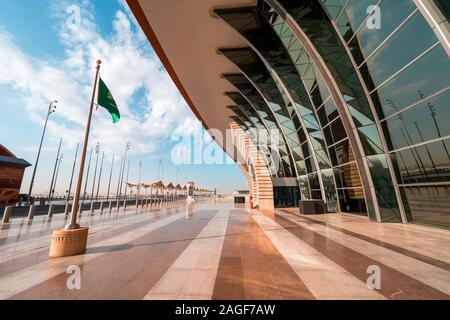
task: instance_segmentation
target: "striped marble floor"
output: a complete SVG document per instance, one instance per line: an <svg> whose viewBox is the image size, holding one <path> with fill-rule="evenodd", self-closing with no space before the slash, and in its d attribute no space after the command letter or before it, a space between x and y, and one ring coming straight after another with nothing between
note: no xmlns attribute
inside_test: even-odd
<svg viewBox="0 0 450 320"><path fill-rule="evenodd" d="M126 211L83 214L81 224L90 226L88 249L85 254L74 257L47 259L52 230L65 224L64 216L57 215L49 222L46 217L38 217L30 224L25 218L15 219L0 230L0 299L450 299L450 231L436 229L415 225L387 224L375 224L362 217L340 214L301 216L293 209L278 209L274 211L248 210L226 201L198 203L192 211L188 211L183 203L147 210L130 208ZM369 266L376 266L380 272L380 289L369 289L367 283ZM67 283L74 276L67 271L74 266L79 266L81 289L69 289Z"/></svg>

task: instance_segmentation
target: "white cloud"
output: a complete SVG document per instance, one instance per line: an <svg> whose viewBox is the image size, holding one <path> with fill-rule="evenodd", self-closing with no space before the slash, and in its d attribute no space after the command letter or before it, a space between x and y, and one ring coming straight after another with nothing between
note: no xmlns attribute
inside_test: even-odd
<svg viewBox="0 0 450 320"><path fill-rule="evenodd" d="M111 22L112 32L106 36L101 34L95 20L95 11L92 4L86 0L80 0L77 4L80 8L80 24L76 28L66 23L70 16L65 10L75 2L58 2L51 7L51 12L56 22L55 29L65 50L65 57L62 61L38 60L26 54L14 44L14 40L9 33L0 28L0 85L8 85L21 92L23 99L23 105L29 117L35 121L43 123L48 102L53 99L59 100L58 112L49 121L49 134L55 138L63 136L66 143L73 147L81 140L89 102L96 59L102 59L101 76L108 85L118 104L121 112L121 122L113 125L109 114L104 110L95 111L90 140L91 144L100 141L104 150L109 154L121 152L127 140L132 141L131 153L150 153L165 145L162 141L169 141L174 133L192 130L198 122L186 104L154 53L126 7L118 11ZM136 92L144 94L144 99L135 99Z"/></svg>

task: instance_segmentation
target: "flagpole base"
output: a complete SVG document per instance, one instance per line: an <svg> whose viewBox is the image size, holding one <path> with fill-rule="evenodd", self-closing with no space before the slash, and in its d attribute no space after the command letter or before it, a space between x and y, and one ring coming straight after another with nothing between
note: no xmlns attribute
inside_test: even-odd
<svg viewBox="0 0 450 320"><path fill-rule="evenodd" d="M72 256L80 254L85 252L87 247L87 243L89 227L79 227L76 229L72 229L68 230L64 229L58 229L53 231L52 240L49 255L50 258Z"/></svg>

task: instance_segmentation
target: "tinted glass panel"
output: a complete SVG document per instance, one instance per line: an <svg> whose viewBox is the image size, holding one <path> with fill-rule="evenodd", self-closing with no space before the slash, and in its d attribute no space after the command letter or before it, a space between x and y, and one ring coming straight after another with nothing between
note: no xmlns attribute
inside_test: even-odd
<svg viewBox="0 0 450 320"><path fill-rule="evenodd" d="M399 151L391 155L396 158L400 173L401 178L399 183L406 184L437 182L446 182L450 181L450 139L447 139Z"/></svg>
<svg viewBox="0 0 450 320"><path fill-rule="evenodd" d="M410 62L420 54L433 45L437 40L433 32L428 23L418 11L393 37L388 40L379 51L367 61L372 80L376 87L397 71ZM414 46L410 45L414 42Z"/></svg>
<svg viewBox="0 0 450 320"><path fill-rule="evenodd" d="M448 228L450 228L450 185L437 185L435 186L405 187L404 191L409 204L410 209L413 222L428 224Z"/></svg>
<svg viewBox="0 0 450 320"><path fill-rule="evenodd" d="M408 146L424 142L433 139L439 138L450 134L450 127L449 123L450 117L450 109L449 105L450 97L450 90L426 102L420 104L410 109L383 122L382 123L384 129L391 140L390 150L399 149Z"/></svg>
<svg viewBox="0 0 450 320"><path fill-rule="evenodd" d="M357 41L364 57L368 57L373 51L376 48L391 34L394 29L398 27L402 21L410 15L416 7L412 0L405 0L401 1L397 0L384 0L380 5L380 9L382 21L382 27L378 29L374 28L369 29L366 24L357 34Z"/></svg>
<svg viewBox="0 0 450 320"><path fill-rule="evenodd" d="M380 100L383 108L384 115L388 116L418 101L419 93L420 90L426 97L450 85L450 60L444 49L440 45L423 57L414 64L377 90L377 92L372 94L374 100L379 106Z"/></svg>

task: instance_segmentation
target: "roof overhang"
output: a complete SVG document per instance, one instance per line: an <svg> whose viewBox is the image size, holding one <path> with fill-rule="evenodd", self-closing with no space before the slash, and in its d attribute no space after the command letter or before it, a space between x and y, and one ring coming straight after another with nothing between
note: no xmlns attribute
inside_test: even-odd
<svg viewBox="0 0 450 320"><path fill-rule="evenodd" d="M228 81L221 77L222 74L239 72L231 62L218 52L218 48L247 46L245 42L240 35L222 21L213 15L213 9L220 8L255 5L257 0L231 0L219 1L200 0L196 1L176 0L127 0L130 8L164 66L187 103L206 129L220 129L225 135L225 130L229 128L230 116L235 115L226 107L234 103L223 93L237 90ZM216 140L221 147L225 147L221 141Z"/></svg>

